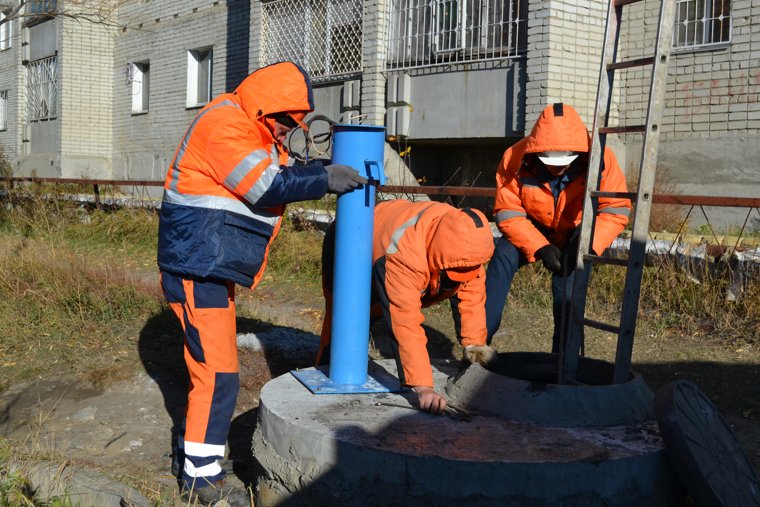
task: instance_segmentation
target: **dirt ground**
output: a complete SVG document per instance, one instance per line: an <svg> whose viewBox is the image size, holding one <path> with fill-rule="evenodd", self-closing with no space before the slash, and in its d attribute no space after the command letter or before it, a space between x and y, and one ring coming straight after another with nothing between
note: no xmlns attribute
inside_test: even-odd
<svg viewBox="0 0 760 507"><path fill-rule="evenodd" d="M141 363L131 378L106 385L85 385L63 372L55 378L47 378L11 387L0 396L0 434L17 445L41 453L49 458L94 468L139 488L164 506L176 503L176 484L170 472L172 431L181 421L186 384L179 325L168 311L151 318L140 330L137 355ZM267 381L294 368L310 366L318 346L318 330L321 323L322 300L319 294L308 288L275 286L266 282L254 292L244 291L238 294L241 379L241 389L230 437L230 467L242 481L251 481L253 476L250 443L257 415L258 393ZM760 378L760 363L755 356L723 361L717 352L713 362L674 354L661 356L661 360L634 364L654 390L678 378L691 378L714 401L737 436L756 471L760 471L760 398L756 380ZM439 308L428 312L426 322L432 357L456 357L460 352L448 337L454 333L447 309ZM521 339L550 329L549 316L520 319L514 316L509 332L499 332L493 344L501 351L520 350L528 344ZM687 346L695 350L698 343Z"/></svg>

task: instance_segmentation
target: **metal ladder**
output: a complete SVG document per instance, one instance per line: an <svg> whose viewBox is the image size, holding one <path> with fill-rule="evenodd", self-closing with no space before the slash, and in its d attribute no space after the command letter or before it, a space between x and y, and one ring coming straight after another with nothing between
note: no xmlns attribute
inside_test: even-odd
<svg viewBox="0 0 760 507"><path fill-rule="evenodd" d="M662 0L659 16L656 49L652 57L616 62L623 7L642 0L609 0L606 27L592 132L592 138L580 236L578 257L575 273L568 334L560 360L559 384L576 383L580 350L584 340L584 330L586 326L618 334L613 380L613 384L629 380L633 345L654 184L662 112L675 11L675 0ZM628 259L615 259L593 255L591 247L599 197L627 197L635 204L631 245ZM638 192L619 193L599 191L603 156L607 134L635 133L643 133L642 157L639 172ZM651 65L651 77L645 125L608 126L614 71ZM626 267L625 287L619 324L608 324L585 318L587 294L592 267L596 262Z"/></svg>

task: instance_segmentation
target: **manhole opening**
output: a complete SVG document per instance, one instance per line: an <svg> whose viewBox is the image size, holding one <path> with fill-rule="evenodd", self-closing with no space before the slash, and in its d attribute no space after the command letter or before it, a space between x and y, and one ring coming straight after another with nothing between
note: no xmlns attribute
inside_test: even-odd
<svg viewBox="0 0 760 507"><path fill-rule="evenodd" d="M532 391L543 391L549 386L557 384L560 358L560 354L538 353L499 353L497 359L487 368L491 372L508 377L529 382ZM577 374L575 383L568 384L568 386L599 386L612 385L614 370L614 365L605 361L581 357L579 361ZM628 381L634 380L634 376L631 372Z"/></svg>

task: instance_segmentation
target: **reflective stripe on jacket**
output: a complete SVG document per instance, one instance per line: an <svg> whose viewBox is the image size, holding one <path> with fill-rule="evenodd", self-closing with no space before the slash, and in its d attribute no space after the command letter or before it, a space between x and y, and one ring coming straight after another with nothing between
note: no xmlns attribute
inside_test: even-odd
<svg viewBox="0 0 760 507"><path fill-rule="evenodd" d="M495 220L502 234L521 251L530 262L535 261L535 251L550 243L563 247L567 241L569 232L580 225L586 181L584 169L555 198L548 183L541 178L536 154L546 151L569 150L582 153L573 164L587 164L590 138L587 130L576 111L568 105L556 104L544 109L529 135L505 151L497 169L496 184L497 191L494 209ZM592 248L599 255L607 248L627 224L631 207L630 200L622 198L600 198ZM611 149L605 147L600 190L608 192L626 192L625 178Z"/></svg>
<svg viewBox="0 0 760 507"><path fill-rule="evenodd" d="M234 92L221 95L205 106L194 119L176 151L167 174L159 226L158 263L162 270L186 276L213 277L230 280L245 286L254 286L262 275L270 242L277 233L286 203L319 198L327 191L327 174L321 164L301 167L287 167L288 151L276 141L265 117L276 113L313 110L311 84L304 71L293 63L285 62L262 68L249 75Z"/></svg>
<svg viewBox="0 0 760 507"><path fill-rule="evenodd" d="M459 300L458 310L461 318L460 339L462 346L486 344L485 305L485 270L481 265L489 260L493 252L493 239L488 222L479 211L476 216L484 223L471 238L452 237L438 227L444 214L463 212L445 203L418 202L414 203L402 200L379 203L375 209L373 255L373 264L383 259L385 266L384 286L389 301L392 331L399 345L399 356L407 385L418 386L433 386L431 367L426 347L427 340L422 325L424 317L420 309L455 295ZM441 287L441 272L446 269L479 266L479 276L469 281Z"/></svg>

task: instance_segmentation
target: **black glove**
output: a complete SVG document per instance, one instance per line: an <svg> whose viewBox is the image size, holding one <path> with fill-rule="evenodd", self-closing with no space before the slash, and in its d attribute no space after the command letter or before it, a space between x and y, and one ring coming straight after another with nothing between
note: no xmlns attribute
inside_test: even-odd
<svg viewBox="0 0 760 507"><path fill-rule="evenodd" d="M541 260L544 266L553 273L560 274L562 269L561 259L562 253L556 245L549 244L541 248L535 252L535 257Z"/></svg>
<svg viewBox="0 0 760 507"><path fill-rule="evenodd" d="M328 176L328 192L336 194L342 194L368 183L367 179L363 177L353 168L342 164L333 164L325 166Z"/></svg>

